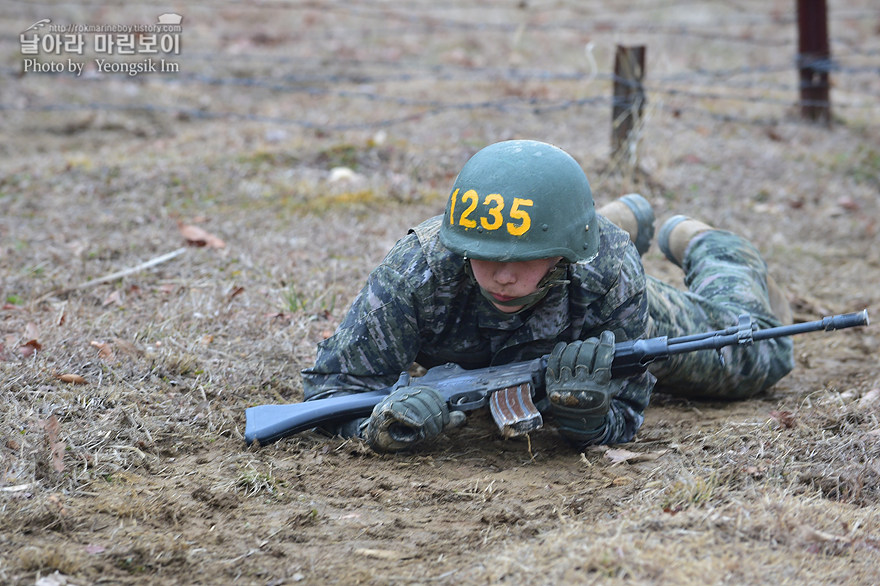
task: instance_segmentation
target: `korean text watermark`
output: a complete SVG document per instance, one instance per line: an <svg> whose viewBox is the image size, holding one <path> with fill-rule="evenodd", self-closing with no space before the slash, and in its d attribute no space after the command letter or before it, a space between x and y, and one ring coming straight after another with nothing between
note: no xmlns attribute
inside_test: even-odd
<svg viewBox="0 0 880 586"><path fill-rule="evenodd" d="M174 13L166 13L158 16L156 24L57 24L48 19L37 21L20 34L20 51L23 58L22 73L69 73L80 77L86 70L101 74L124 74L130 76L151 73L176 73L181 70L177 58L181 53L182 16Z"/></svg>

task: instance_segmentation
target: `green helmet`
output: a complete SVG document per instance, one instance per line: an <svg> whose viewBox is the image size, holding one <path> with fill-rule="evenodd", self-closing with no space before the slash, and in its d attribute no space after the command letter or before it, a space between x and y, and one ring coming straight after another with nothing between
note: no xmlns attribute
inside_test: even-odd
<svg viewBox="0 0 880 586"><path fill-rule="evenodd" d="M511 140L490 145L477 152L464 166L454 182L440 231L442 245L467 258L505 262L530 260L560 256L572 263L595 258L598 249L599 231L589 182L579 164L563 150L545 143L528 140Z"/></svg>

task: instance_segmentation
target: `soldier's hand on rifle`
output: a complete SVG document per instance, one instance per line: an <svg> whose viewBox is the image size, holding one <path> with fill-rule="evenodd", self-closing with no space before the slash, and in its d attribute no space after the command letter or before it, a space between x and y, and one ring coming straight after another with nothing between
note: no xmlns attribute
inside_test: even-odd
<svg viewBox="0 0 880 586"><path fill-rule="evenodd" d="M559 431L570 440L583 444L595 439L604 434L606 417L610 408L611 397L616 393L618 385L611 377L611 366L614 355L614 333L605 330L600 337L568 343L561 342L553 349L548 360L546 375L546 385L550 406L550 412L555 418Z"/></svg>
<svg viewBox="0 0 880 586"><path fill-rule="evenodd" d="M402 450L438 435L446 428L461 425L465 419L465 414L459 411L450 412L445 399L439 392L432 388L424 386L414 386L396 389L376 405L366 425L365 438L369 445L378 452L392 452Z"/></svg>

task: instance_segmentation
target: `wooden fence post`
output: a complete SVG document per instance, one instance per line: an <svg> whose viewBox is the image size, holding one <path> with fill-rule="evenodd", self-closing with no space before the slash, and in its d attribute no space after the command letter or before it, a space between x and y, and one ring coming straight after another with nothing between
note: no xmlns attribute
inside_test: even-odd
<svg viewBox="0 0 880 586"><path fill-rule="evenodd" d="M612 157L616 160L628 159L625 152L634 146L633 130L636 129L641 119L645 101L645 96L642 82L645 72L645 45L627 47L617 44L614 67L614 88L612 120Z"/></svg>
<svg viewBox="0 0 880 586"><path fill-rule="evenodd" d="M831 114L829 71L831 67L831 56L828 35L827 10L826 0L797 0L798 30L798 64L800 75L800 95L801 117L813 121L820 121L830 126Z"/></svg>

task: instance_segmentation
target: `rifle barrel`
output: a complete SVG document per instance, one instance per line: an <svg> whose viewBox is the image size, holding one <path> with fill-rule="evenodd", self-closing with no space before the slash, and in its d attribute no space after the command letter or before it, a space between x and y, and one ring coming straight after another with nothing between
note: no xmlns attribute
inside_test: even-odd
<svg viewBox="0 0 880 586"><path fill-rule="evenodd" d="M821 330L828 331L843 329L853 327L870 325L867 310L861 310L863 311L824 317L819 320L761 330L757 330L754 334L754 340L760 340Z"/></svg>
<svg viewBox="0 0 880 586"><path fill-rule="evenodd" d="M711 333L668 339L668 354L673 355L708 349L715 350L728 346L788 336L820 330L829 331L868 325L869 321L867 310L863 311L824 317L819 320L770 328L753 330L740 330L737 326Z"/></svg>

